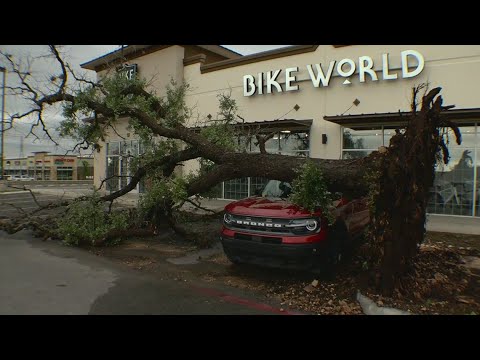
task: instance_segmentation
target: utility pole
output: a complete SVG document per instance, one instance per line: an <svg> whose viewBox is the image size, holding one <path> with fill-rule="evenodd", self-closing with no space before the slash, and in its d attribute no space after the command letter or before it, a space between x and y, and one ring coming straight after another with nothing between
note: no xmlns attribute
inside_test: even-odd
<svg viewBox="0 0 480 360"><path fill-rule="evenodd" d="M20 140L20 150L19 157L22 158L25 156L24 153L24 137L21 137Z"/></svg>
<svg viewBox="0 0 480 360"><path fill-rule="evenodd" d="M2 109L1 124L0 128L1 136L1 144L0 151L1 149L0 162L0 180L3 180L4 176L4 164L3 166L4 160L4 123L5 101L5 97L6 75L6 68L0 66L0 70L3 74L3 83L2 90L3 88L2 99Z"/></svg>

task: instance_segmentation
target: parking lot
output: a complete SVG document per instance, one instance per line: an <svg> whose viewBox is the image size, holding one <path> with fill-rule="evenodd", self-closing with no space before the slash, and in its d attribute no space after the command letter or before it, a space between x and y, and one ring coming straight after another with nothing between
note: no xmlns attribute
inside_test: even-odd
<svg viewBox="0 0 480 360"><path fill-rule="evenodd" d="M93 184L90 182L83 182L33 181L8 181L6 191L0 193L0 217L8 217L20 215L24 212L28 212L38 208L38 204L42 206L59 200L83 195L91 192ZM33 197L28 189L33 192Z"/></svg>

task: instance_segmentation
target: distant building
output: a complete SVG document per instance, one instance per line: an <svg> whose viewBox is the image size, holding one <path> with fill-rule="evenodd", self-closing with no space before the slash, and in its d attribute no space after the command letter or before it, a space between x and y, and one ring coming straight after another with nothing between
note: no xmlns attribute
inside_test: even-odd
<svg viewBox="0 0 480 360"><path fill-rule="evenodd" d="M21 158L10 158L4 159L3 167L4 171L4 175L21 176L28 176L38 180L93 180L94 174L94 162L93 157L87 157L68 155L61 155L49 154L49 152L34 152L33 155Z"/></svg>

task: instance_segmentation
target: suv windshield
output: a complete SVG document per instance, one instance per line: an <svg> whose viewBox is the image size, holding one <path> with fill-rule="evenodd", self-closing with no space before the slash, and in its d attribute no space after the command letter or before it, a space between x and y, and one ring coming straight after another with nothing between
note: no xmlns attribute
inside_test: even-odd
<svg viewBox="0 0 480 360"><path fill-rule="evenodd" d="M262 197L281 198L288 198L292 191L291 185L289 183L276 180L270 180L266 185L262 192Z"/></svg>

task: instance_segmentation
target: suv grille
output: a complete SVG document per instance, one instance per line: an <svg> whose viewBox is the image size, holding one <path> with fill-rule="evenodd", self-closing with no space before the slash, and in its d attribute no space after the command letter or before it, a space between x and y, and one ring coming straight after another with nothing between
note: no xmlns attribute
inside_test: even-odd
<svg viewBox="0 0 480 360"><path fill-rule="evenodd" d="M235 230L241 230L251 232L266 234L270 234L299 235L292 232L291 228L284 226L289 224L290 220L288 219L284 219L261 217L253 217L237 215L232 215L233 219L233 222L229 224L224 223L226 227Z"/></svg>

